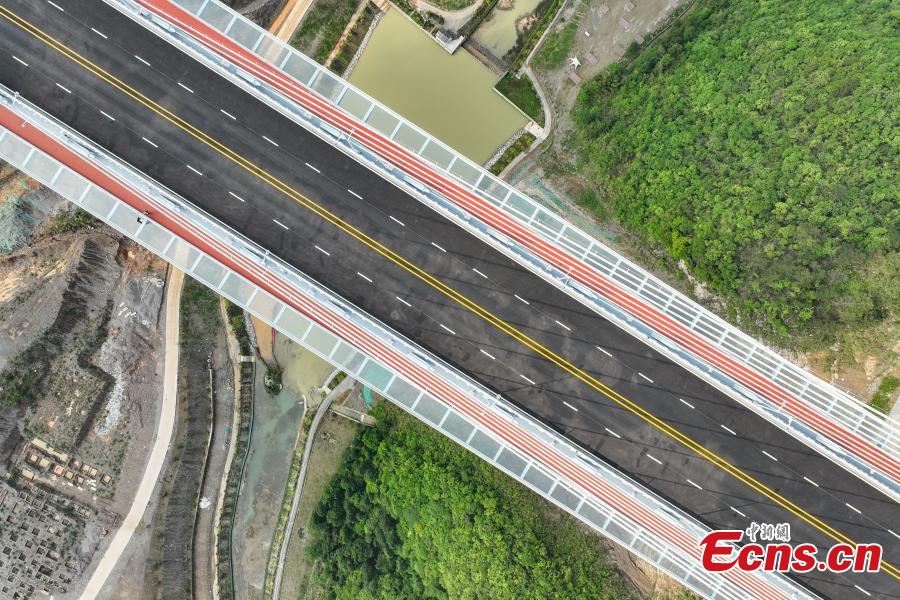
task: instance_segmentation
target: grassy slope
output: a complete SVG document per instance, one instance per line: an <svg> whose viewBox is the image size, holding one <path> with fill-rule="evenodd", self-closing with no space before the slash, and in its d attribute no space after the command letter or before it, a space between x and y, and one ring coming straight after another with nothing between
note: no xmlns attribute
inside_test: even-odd
<svg viewBox="0 0 900 600"><path fill-rule="evenodd" d="M646 242L663 247L726 298L747 325L803 347L819 346L839 333L877 324L900 305L900 206L897 195L898 77L900 62L896 40L897 14L886 1L725 2L700 3L628 66L615 65L583 87L574 113L585 167L620 222Z"/></svg>

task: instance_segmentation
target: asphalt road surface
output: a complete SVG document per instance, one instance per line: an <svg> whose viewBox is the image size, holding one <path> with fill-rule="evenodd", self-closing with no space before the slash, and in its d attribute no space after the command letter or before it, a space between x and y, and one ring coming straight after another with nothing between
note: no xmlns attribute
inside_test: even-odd
<svg viewBox="0 0 900 600"><path fill-rule="evenodd" d="M80 0L0 0L0 82L12 89L354 303L539 418L606 461L619 468L714 528L744 529L752 522L791 523L792 540L831 547L836 532L858 543L882 543L886 562L900 565L900 522L900 506L464 231L338 151L101 2ZM663 431L501 330L511 326L735 466L746 476L743 481L693 451ZM794 577L817 593L831 598L900 598L900 581L883 569L873 574L815 572ZM344 232L348 223L503 320L500 328ZM193 136L37 38L48 35L203 132ZM266 170L242 168L199 139L205 133L232 152ZM340 219L341 228L306 207L297 192ZM286 195L264 180L272 176L293 190ZM747 476L770 490L766 495L745 482Z"/></svg>

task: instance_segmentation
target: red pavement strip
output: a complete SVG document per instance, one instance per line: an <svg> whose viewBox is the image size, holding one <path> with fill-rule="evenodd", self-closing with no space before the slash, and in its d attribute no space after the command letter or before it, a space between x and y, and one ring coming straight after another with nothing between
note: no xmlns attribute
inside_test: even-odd
<svg viewBox="0 0 900 600"><path fill-rule="evenodd" d="M295 289L275 274L265 270L207 234L173 211L136 191L43 132L26 123L7 107L0 105L0 124L13 134L27 141L139 212L149 210L153 221L201 250L229 269L236 272L344 340L352 340L354 345L429 393L445 402L538 462L547 465L577 484L607 505L616 507L619 511L699 562L699 541L638 503L622 492L531 436L520 428L499 418L455 388L395 351L391 347ZM741 589L753 591L759 599L789 598L785 594L749 573L731 569L726 575Z"/></svg>
<svg viewBox="0 0 900 600"><path fill-rule="evenodd" d="M879 448L818 413L816 409L745 365L731 358L694 332L621 289L596 269L558 248L549 244L516 220L458 184L436 172L426 163L399 145L351 118L310 90L168 0L137 0L139 4L181 27L199 41L272 86L324 120L367 145L371 149L409 174L418 178L494 228L517 241L535 254L608 299L735 379L786 410L793 416L900 482L900 462Z"/></svg>

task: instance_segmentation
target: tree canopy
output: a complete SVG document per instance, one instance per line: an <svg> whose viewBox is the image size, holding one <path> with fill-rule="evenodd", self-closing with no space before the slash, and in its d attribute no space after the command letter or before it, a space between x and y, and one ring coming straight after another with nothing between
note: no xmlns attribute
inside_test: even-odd
<svg viewBox="0 0 900 600"><path fill-rule="evenodd" d="M376 405L377 426L363 431L355 440L313 514L311 554L322 565L316 581L324 597L344 599L405 598L589 598L596 599L633 597L620 574L605 563L597 538L585 533L572 518L552 508L536 495L454 443L396 409L383 403Z"/></svg>
<svg viewBox="0 0 900 600"><path fill-rule="evenodd" d="M900 212L898 172L900 42L897 33L900 14L889 0L843 0L743 1L713 0L698 3L645 49L632 48L626 58L584 85L574 110L581 159L618 220L645 243L664 248L672 259L685 261L691 271L727 299L748 324L784 339L805 331L820 343L839 329L877 323L900 304Z"/></svg>

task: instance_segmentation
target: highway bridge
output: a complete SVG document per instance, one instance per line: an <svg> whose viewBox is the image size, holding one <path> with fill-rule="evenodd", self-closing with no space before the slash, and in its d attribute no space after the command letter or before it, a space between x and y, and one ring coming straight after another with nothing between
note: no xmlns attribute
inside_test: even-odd
<svg viewBox="0 0 900 600"><path fill-rule="evenodd" d="M804 586L823 597L899 597L900 539L895 531L900 515L897 503L611 322L363 165L101 1L0 1L0 82L112 153L436 355L715 529L744 529L750 522L791 523L793 542L811 541L823 548L843 540L883 544L886 562L878 574L816 573L795 577Z"/></svg>

